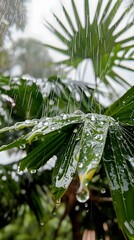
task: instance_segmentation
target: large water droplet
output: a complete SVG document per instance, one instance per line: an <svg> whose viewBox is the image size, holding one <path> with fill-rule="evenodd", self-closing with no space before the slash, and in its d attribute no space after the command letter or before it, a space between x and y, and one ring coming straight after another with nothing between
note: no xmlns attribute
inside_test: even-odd
<svg viewBox="0 0 134 240"><path fill-rule="evenodd" d="M85 186L80 186L78 190L77 189L76 198L80 203L85 203L89 198L90 195L89 192L88 188Z"/></svg>

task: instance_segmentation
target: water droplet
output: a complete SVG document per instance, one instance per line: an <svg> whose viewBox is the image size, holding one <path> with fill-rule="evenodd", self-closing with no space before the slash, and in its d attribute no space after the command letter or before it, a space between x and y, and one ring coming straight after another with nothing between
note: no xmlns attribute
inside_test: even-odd
<svg viewBox="0 0 134 240"><path fill-rule="evenodd" d="M54 101L52 100L50 100L49 103L49 105L54 105Z"/></svg>
<svg viewBox="0 0 134 240"><path fill-rule="evenodd" d="M85 203L85 207L87 208L88 207L88 203Z"/></svg>
<svg viewBox="0 0 134 240"><path fill-rule="evenodd" d="M82 168L83 167L83 163L79 162L78 165L79 168Z"/></svg>
<svg viewBox="0 0 134 240"><path fill-rule="evenodd" d="M26 125L27 124L30 124L30 120L25 120Z"/></svg>
<svg viewBox="0 0 134 240"><path fill-rule="evenodd" d="M21 192L21 194L25 195L26 194L26 190L24 189L22 189Z"/></svg>
<svg viewBox="0 0 134 240"><path fill-rule="evenodd" d="M74 114L79 115L83 115L84 113L82 111L78 110L77 109L74 113Z"/></svg>
<svg viewBox="0 0 134 240"><path fill-rule="evenodd" d="M35 171L37 170L34 169L30 170L31 175L32 174L35 174L37 172Z"/></svg>
<svg viewBox="0 0 134 240"><path fill-rule="evenodd" d="M76 205L75 207L75 211L79 211L80 208L79 205Z"/></svg>
<svg viewBox="0 0 134 240"><path fill-rule="evenodd" d="M44 222L41 222L40 225L43 226L44 226Z"/></svg>
<svg viewBox="0 0 134 240"><path fill-rule="evenodd" d="M77 189L76 198L80 203L85 203L89 198L89 194L90 196L88 188L85 186L80 186L78 190Z"/></svg>
<svg viewBox="0 0 134 240"><path fill-rule="evenodd" d="M6 181L7 177L6 179L6 176L2 176L2 180L5 181Z"/></svg>
<svg viewBox="0 0 134 240"><path fill-rule="evenodd" d="M73 131L74 133L78 133L76 132L79 130L75 129Z"/></svg>
<svg viewBox="0 0 134 240"><path fill-rule="evenodd" d="M102 194L106 193L106 189L104 188L102 188L101 191Z"/></svg>
<svg viewBox="0 0 134 240"><path fill-rule="evenodd" d="M46 122L45 121L44 126L48 126L49 124L50 123Z"/></svg>
<svg viewBox="0 0 134 240"><path fill-rule="evenodd" d="M65 114L61 114L61 118L64 120L66 120L67 119L67 115Z"/></svg>
<svg viewBox="0 0 134 240"><path fill-rule="evenodd" d="M22 146L21 144L19 148L21 149L25 149L26 145L24 144L22 144Z"/></svg>
<svg viewBox="0 0 134 240"><path fill-rule="evenodd" d="M94 123L95 119L95 118L92 114L91 118L91 122L92 120Z"/></svg>

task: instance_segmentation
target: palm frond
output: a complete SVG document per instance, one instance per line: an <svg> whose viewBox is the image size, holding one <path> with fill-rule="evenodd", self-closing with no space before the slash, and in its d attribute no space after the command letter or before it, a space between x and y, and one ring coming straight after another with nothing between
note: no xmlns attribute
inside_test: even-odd
<svg viewBox="0 0 134 240"><path fill-rule="evenodd" d="M83 59L89 58L92 59L94 69L96 78L98 77L102 81L108 86L110 83L106 76L112 76L114 82L119 82L122 86L126 87L130 86L129 82L125 79L119 78L114 70L114 66L118 66L127 70L131 70L130 68L125 68L124 64L122 64L122 60L129 60L134 61L134 57L130 54L127 55L127 57L123 57L128 53L128 51L134 47L134 41L131 45L129 42L134 39L133 33L131 37L123 38L123 34L133 26L133 22L131 18L124 27L119 27L122 22L130 13L130 6L132 3L128 7L124 8L124 10L119 18L116 17L116 21L113 22L115 16L122 4L121 0L114 2L116 3L112 6L113 2L108 1L100 18L100 13L103 5L103 1L99 0L97 8L94 19L92 23L90 21L90 14L91 10L89 5L89 1L85 0L84 5L85 24L83 27L75 2L72 0L71 1L75 19L77 26L76 30L71 16L67 11L67 10L63 5L63 12L66 19L70 27L70 31L65 29L65 28L59 17L56 16L56 19L62 31L66 32L66 37L63 38L62 34L57 31L51 24L47 24L53 33L58 39L64 43L65 48L61 49L54 46L45 45L57 51L62 53L69 58L64 61L60 61L67 66L73 66L75 69ZM123 51L122 57L118 57L120 56L121 51ZM116 64L116 60L118 60L118 64ZM114 33L117 28L119 29ZM134 71L133 67L132 71Z"/></svg>

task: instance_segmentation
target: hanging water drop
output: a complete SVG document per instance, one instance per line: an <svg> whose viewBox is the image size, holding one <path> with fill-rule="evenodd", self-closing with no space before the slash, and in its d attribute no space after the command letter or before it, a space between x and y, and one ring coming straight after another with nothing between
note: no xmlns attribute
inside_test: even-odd
<svg viewBox="0 0 134 240"><path fill-rule="evenodd" d="M101 191L102 194L105 194L106 193L106 189L104 188L102 188Z"/></svg>
<svg viewBox="0 0 134 240"><path fill-rule="evenodd" d="M85 203L89 198L90 195L89 192L88 188L85 186L80 186L78 190L77 189L76 198L80 203Z"/></svg>

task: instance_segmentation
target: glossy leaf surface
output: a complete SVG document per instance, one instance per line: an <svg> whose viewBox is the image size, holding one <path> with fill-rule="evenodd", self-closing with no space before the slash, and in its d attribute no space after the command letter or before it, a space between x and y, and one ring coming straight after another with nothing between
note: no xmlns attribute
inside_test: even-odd
<svg viewBox="0 0 134 240"><path fill-rule="evenodd" d="M111 116L120 122L126 125L129 125L134 126L134 86L133 86L120 98L115 102L106 110L105 114Z"/></svg>
<svg viewBox="0 0 134 240"><path fill-rule="evenodd" d="M110 188L114 206L117 216L119 225L122 230L124 234L129 239L134 239L134 214L133 210L134 202L134 130L128 127L122 127L118 124L111 126L109 130L109 136L106 145L104 155L104 163L106 171L107 176L109 180Z"/></svg>

